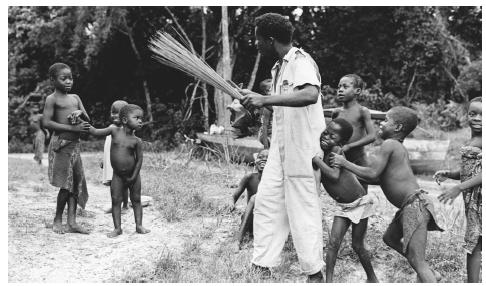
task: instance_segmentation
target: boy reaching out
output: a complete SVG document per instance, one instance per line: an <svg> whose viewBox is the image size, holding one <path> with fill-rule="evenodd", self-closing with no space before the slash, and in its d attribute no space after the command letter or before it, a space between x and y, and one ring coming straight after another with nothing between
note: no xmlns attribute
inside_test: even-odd
<svg viewBox="0 0 486 286"><path fill-rule="evenodd" d="M136 227L136 232L142 234L151 232L142 226L141 184L140 173L143 157L141 139L134 135L134 130L140 130L142 126L143 111L139 106L132 104L127 104L120 109L119 114L119 118L121 122L121 127L113 124L106 128L100 129L90 128L89 133L96 136L103 136L112 135L110 154L110 159L113 170L113 177L110 185L112 202L112 215L115 229L106 235L110 238L112 238L122 234L121 223L121 204L123 199L123 195L127 187L130 191L130 198L133 207Z"/></svg>
<svg viewBox="0 0 486 286"><path fill-rule="evenodd" d="M345 168L366 180L373 181L378 180L386 198L399 209L384 235L383 239L386 244L404 256L416 272L421 282L436 282L435 274L425 260L425 250L428 230L434 230L443 231L436 223L433 205L431 199L424 190L420 188L411 168L407 151L402 143L407 135L416 128L418 119L416 114L412 109L401 106L390 108L387 113L385 119L381 124L378 134L384 141L379 150L374 161L370 163L369 167L359 166L346 160L343 156L333 153L330 157L332 166Z"/></svg>
<svg viewBox="0 0 486 286"><path fill-rule="evenodd" d="M349 226L352 225L352 246L357 254L362 265L367 275L367 282L377 283L378 281L373 269L369 253L365 247L364 240L367 227L368 217L373 214L373 210L374 200L369 196L354 174L345 169L330 167L329 159L331 152L342 153L342 146L351 138L353 131L352 125L342 118L337 118L331 122L326 129L321 135L320 140L320 145L324 154L323 159L316 155L312 160L313 166L319 170L321 174L321 182L327 192L337 203L341 210L335 214L326 255L326 283L333 283L334 268L340 245Z"/></svg>
<svg viewBox="0 0 486 286"><path fill-rule="evenodd" d="M53 224L53 231L60 234L64 233L62 225L62 215L67 202L68 207L67 228L68 232L87 234L89 232L76 223L76 212L77 204L84 208L88 199L88 195L80 153L80 134L88 132L90 126L87 122L89 118L78 95L69 93L72 87L73 81L71 70L68 65L61 63L55 63L49 69L49 76L51 83L55 89L54 93L47 96L45 104L42 122L44 127L53 131L49 146L48 153L49 160L48 171L49 182L54 186L60 188L57 200L56 213ZM77 119L82 119L80 123L70 124L70 117Z"/></svg>

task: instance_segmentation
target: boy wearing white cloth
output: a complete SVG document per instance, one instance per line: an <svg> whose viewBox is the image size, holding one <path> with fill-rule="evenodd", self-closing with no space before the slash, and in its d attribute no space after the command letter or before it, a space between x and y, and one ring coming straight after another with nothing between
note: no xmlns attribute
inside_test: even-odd
<svg viewBox="0 0 486 286"><path fill-rule="evenodd" d="M339 209L335 214L326 255L326 283L333 283L334 268L339 248L345 234L350 225L352 225L352 247L357 254L362 265L367 275L367 282L378 282L372 266L370 256L365 247L364 241L367 225L368 217L374 213L374 198L367 193L354 174L343 168L330 167L329 158L330 152L342 153L342 146L351 138L353 131L352 125L346 119L338 118L332 121L321 135L320 140L320 145L323 152L323 158L320 156L315 156L312 161L314 168L320 170L322 184L328 193L337 203Z"/></svg>

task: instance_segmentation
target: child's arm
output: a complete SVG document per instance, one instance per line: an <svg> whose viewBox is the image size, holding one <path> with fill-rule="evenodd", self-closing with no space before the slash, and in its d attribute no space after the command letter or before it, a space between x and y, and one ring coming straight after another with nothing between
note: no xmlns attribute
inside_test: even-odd
<svg viewBox="0 0 486 286"><path fill-rule="evenodd" d="M344 156L335 153L331 153L330 161L332 166L343 167L360 177L366 180L374 181L380 177L384 170L393 151L393 142L391 141L385 140L375 158L369 166L359 166L350 162L346 160Z"/></svg>
<svg viewBox="0 0 486 286"><path fill-rule="evenodd" d="M233 204L234 206L241 195L245 190L247 188L247 184L250 177L250 175L245 175L241 180L239 184L238 189L234 192L232 196L233 198Z"/></svg>
<svg viewBox="0 0 486 286"><path fill-rule="evenodd" d="M97 129L91 126L89 129L89 133L92 135L97 136L104 136L111 135L115 127L113 126L115 125L111 125L106 128L101 129Z"/></svg>
<svg viewBox="0 0 486 286"><path fill-rule="evenodd" d="M375 130L371 119L371 115L369 111L366 107L363 107L359 110L361 110L361 117L364 123L364 125L367 135L358 140L354 142L351 142L343 146L343 151L346 151L352 148L368 145L376 140Z"/></svg>
<svg viewBox="0 0 486 286"><path fill-rule="evenodd" d="M324 178L330 179L332 181L337 181L340 175L340 173L341 169L336 167L331 167L326 164L319 156L315 156L312 160L313 165L314 165L320 170L321 174ZM339 154L342 154L341 149L336 149L332 151L334 151Z"/></svg>
<svg viewBox="0 0 486 286"><path fill-rule="evenodd" d="M42 120L42 124L45 128L56 131L81 132L88 132L90 127L89 123L85 122L75 125L71 125L59 123L53 120L54 114L55 98L48 96L46 100Z"/></svg>
<svg viewBox="0 0 486 286"><path fill-rule="evenodd" d="M440 186L440 182L442 182L448 178L456 180L459 180L460 178L460 168L459 168L455 170L440 170L436 172L433 176L433 177Z"/></svg>
<svg viewBox="0 0 486 286"><path fill-rule="evenodd" d="M453 204L452 203L458 195L464 191L468 190L471 188L482 184L482 176L483 175L479 174L459 184L454 186L448 190L438 196L439 201L445 203L449 202L449 204Z"/></svg>
<svg viewBox="0 0 486 286"><path fill-rule="evenodd" d="M127 183L130 184L132 184L136 179L140 171L142 164L143 159L142 144L141 139L137 138L137 142L135 150L136 160L134 170L131 177L127 179Z"/></svg>

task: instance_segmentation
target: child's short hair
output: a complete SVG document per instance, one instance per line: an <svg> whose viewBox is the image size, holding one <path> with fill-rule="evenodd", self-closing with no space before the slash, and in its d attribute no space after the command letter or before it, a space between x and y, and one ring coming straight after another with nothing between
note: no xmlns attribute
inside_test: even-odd
<svg viewBox="0 0 486 286"><path fill-rule="evenodd" d="M412 109L407 107L401 106L397 106L392 108L388 111L388 115L397 123L402 125L403 126L402 133L406 136L412 132L416 127L418 123L418 117L416 112Z"/></svg>
<svg viewBox="0 0 486 286"><path fill-rule="evenodd" d="M348 141L351 137L353 133L353 128L351 124L346 120L342 118L337 118L332 121L333 122L341 127L339 133L342 139L342 143L344 144L348 142Z"/></svg>
<svg viewBox="0 0 486 286"><path fill-rule="evenodd" d="M266 79L260 82L259 87L260 91L262 92L266 91L265 88L266 86L270 86L272 84L272 80L273 79L269 78L267 79Z"/></svg>
<svg viewBox="0 0 486 286"><path fill-rule="evenodd" d="M470 100L468 104L468 110L469 108L471 104L471 103L476 102L481 102L482 104L482 97L478 96L480 97L476 97Z"/></svg>
<svg viewBox="0 0 486 286"><path fill-rule="evenodd" d="M117 112L119 113L122 107L128 104L126 101L122 100L117 100L113 102L111 106L111 110L112 114L113 112Z"/></svg>
<svg viewBox="0 0 486 286"><path fill-rule="evenodd" d="M143 111L143 110L140 106L133 104L127 104L121 108L119 112L119 116L120 120L124 120L122 119L129 117L127 116L135 110L139 110Z"/></svg>
<svg viewBox="0 0 486 286"><path fill-rule="evenodd" d="M354 82L353 84L355 88L360 88L362 91L364 87L364 82L360 76L355 74L348 74L344 76L343 75L343 79L345 77L352 78Z"/></svg>
<svg viewBox="0 0 486 286"><path fill-rule="evenodd" d="M56 78L57 75L60 70L65 69L71 69L67 64L61 63L55 63L49 67L48 74L49 78L52 79Z"/></svg>
<svg viewBox="0 0 486 286"><path fill-rule="evenodd" d="M267 13L260 16L255 19L255 24L258 30L259 34L267 38L272 37L282 44L287 44L291 43L294 30L294 28L288 18L280 14L274 13Z"/></svg>

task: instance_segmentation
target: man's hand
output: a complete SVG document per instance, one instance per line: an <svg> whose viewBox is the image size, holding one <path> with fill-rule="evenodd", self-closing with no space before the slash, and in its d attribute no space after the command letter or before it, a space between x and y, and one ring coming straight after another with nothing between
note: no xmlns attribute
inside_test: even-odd
<svg viewBox="0 0 486 286"><path fill-rule="evenodd" d="M462 192L458 186L459 185L456 185L439 195L438 198L440 202L445 203L449 202L449 205L451 205L457 196Z"/></svg>
<svg viewBox="0 0 486 286"><path fill-rule="evenodd" d="M266 98L262 95L257 93L255 93L247 89L244 89L239 92L244 95L243 96L240 100L241 104L246 108L248 109L253 107L260 108L264 106Z"/></svg>
<svg viewBox="0 0 486 286"><path fill-rule="evenodd" d="M438 170L433 176L433 180L434 178L436 182L439 186L440 184L440 183L444 181L448 178L450 171L448 170Z"/></svg>
<svg viewBox="0 0 486 286"><path fill-rule="evenodd" d="M87 122L84 121L76 125L72 126L72 130L75 132L86 133L88 133L91 127L91 125Z"/></svg>
<svg viewBox="0 0 486 286"><path fill-rule="evenodd" d="M338 167L338 168L343 166L346 160L344 156L336 153L332 152L329 157L330 163L332 167Z"/></svg>

